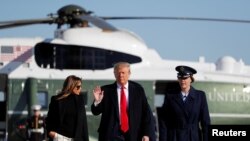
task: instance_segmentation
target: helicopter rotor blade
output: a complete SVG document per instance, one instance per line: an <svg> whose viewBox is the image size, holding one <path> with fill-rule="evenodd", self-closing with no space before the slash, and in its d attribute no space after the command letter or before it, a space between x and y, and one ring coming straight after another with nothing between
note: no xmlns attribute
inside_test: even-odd
<svg viewBox="0 0 250 141"><path fill-rule="evenodd" d="M35 19L23 20L7 21L0 22L0 29L15 27L28 25L37 24L41 24L45 23L50 24L55 23L55 19L53 18L44 18L42 19Z"/></svg>
<svg viewBox="0 0 250 141"><path fill-rule="evenodd" d="M132 17L99 17L105 20L182 20L199 21L205 21L222 22L228 22L245 23L250 23L250 20L246 20L234 19L228 19L212 18L208 18L192 17L134 17L130 16Z"/></svg>

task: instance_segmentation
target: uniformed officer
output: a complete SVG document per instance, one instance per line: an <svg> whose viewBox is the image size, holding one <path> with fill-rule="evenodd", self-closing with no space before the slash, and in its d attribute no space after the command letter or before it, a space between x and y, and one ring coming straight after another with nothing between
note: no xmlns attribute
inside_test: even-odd
<svg viewBox="0 0 250 141"><path fill-rule="evenodd" d="M208 130L210 123L210 118L208 106L205 92L201 90L196 89L191 85L195 80L193 76L197 71L193 68L188 66L181 65L176 67L177 74L177 78L180 86L178 89L171 91L166 94L163 106L163 110L164 116L163 120L165 123L166 130L161 132L162 134L162 141L166 140L169 141L208 141L208 134L209 134Z"/></svg>
<svg viewBox="0 0 250 141"><path fill-rule="evenodd" d="M45 131L44 133L45 125L45 118L41 115L40 111L41 107L40 105L33 105L32 108L33 111L33 115L27 120L28 136L28 140L31 141L40 141L45 140Z"/></svg>

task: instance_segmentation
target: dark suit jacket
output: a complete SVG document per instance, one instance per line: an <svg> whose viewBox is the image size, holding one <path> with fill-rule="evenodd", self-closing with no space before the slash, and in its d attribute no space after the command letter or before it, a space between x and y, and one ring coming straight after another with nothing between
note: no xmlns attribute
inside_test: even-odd
<svg viewBox="0 0 250 141"><path fill-rule="evenodd" d="M137 83L130 81L129 82L129 87L128 85L129 95L129 107L128 111L129 121L129 125L130 141L141 141L142 137L142 136L146 135L152 137L150 138L154 138L154 122L152 112L149 105L148 104L143 87ZM98 130L99 134L99 141L115 141L116 136L117 136L120 124L119 117L118 101L117 90L117 85L118 84L114 83L113 84L102 86L101 88L104 92L104 96L101 102L96 107L93 103L91 107L92 114L97 115L102 114L100 125Z"/></svg>
<svg viewBox="0 0 250 141"><path fill-rule="evenodd" d="M204 92L199 90L197 90L192 87L191 88L189 94L185 102L185 104L182 99L181 92L180 91L166 95L163 107L165 116L164 119L167 128L165 133L167 134L167 140L170 141L207 141L208 139L208 127L210 124L210 119L208 107L206 97ZM199 124L200 122L201 128L200 130Z"/></svg>
<svg viewBox="0 0 250 141"><path fill-rule="evenodd" d="M58 133L67 137L74 138L74 140L79 141L88 141L88 132L86 115L84 99L83 100L83 95L76 95L72 94L65 98L60 100L56 100L58 96L53 96L51 97L51 101L49 107L49 109L46 120L46 126L47 132L54 131Z"/></svg>

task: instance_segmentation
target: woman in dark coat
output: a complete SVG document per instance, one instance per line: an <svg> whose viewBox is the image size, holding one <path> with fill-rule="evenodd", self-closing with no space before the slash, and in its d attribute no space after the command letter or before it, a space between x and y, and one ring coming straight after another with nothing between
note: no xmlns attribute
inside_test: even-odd
<svg viewBox="0 0 250 141"><path fill-rule="evenodd" d="M164 120L166 125L166 129L165 133L168 141L208 141L208 127L210 124L210 119L208 107L205 92L196 89L191 86L191 84L194 80L193 76L196 72L196 70L190 67L186 66L177 66L176 69L178 71L178 75L177 75L180 87L180 89L175 92L170 93L166 94L164 103L163 108L165 115Z"/></svg>
<svg viewBox="0 0 250 141"><path fill-rule="evenodd" d="M80 94L82 85L82 80L78 77L73 75L69 75L64 82L63 87L60 93L57 95L51 97L51 101L49 106L49 110L47 115L46 124L47 132L50 139L51 140L63 140L72 141L70 140L79 141L88 141L88 132L86 115L84 99L83 100L83 95Z"/></svg>

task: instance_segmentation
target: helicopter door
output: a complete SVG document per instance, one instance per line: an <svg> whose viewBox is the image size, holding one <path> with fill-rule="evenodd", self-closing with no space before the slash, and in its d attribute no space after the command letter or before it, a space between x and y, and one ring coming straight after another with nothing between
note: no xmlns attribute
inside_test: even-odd
<svg viewBox="0 0 250 141"><path fill-rule="evenodd" d="M6 140L7 134L7 120L6 122L7 118L7 74L0 74L0 112L1 110L0 119L0 141L5 140Z"/></svg>

